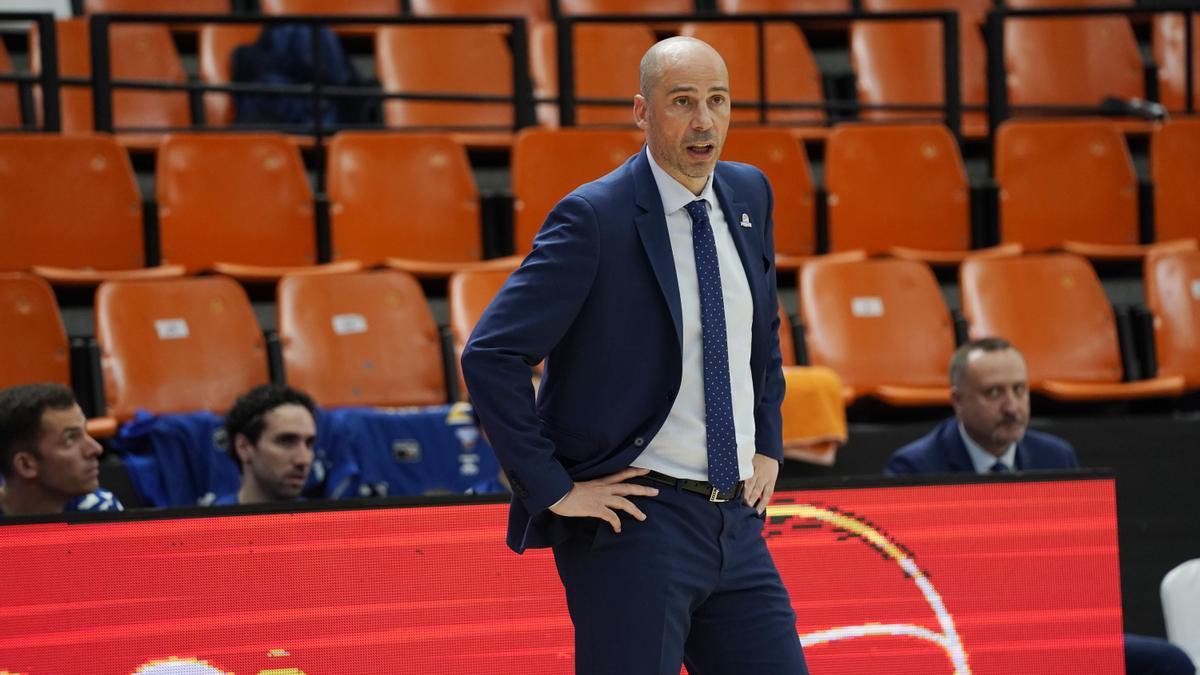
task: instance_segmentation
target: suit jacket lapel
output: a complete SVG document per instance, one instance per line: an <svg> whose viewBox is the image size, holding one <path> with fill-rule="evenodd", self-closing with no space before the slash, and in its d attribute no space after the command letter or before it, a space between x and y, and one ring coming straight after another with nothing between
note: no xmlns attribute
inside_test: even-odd
<svg viewBox="0 0 1200 675"><path fill-rule="evenodd" d="M946 451L946 458L949 470L953 472L963 472L976 473L975 466L968 452L958 427L958 421L955 416L943 423L939 433L942 437L942 444Z"/></svg>
<svg viewBox="0 0 1200 675"><path fill-rule="evenodd" d="M638 232L671 314L678 344L682 345L682 311L674 260L661 199L644 150L633 159L632 169L634 173L635 202L643 211L633 219Z"/></svg>
<svg viewBox="0 0 1200 675"><path fill-rule="evenodd" d="M714 171L714 189L743 266L754 303L754 322L759 325L764 319L763 312L773 313L775 309L762 306L762 301L766 296L763 261L764 257L761 235L754 227L741 227L742 215L752 213L747 204L737 199L737 195L720 178L719 171Z"/></svg>

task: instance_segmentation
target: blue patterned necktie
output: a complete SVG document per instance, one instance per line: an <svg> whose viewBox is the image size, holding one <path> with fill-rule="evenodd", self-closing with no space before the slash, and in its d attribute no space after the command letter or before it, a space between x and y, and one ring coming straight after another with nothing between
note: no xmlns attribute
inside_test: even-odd
<svg viewBox="0 0 1200 675"><path fill-rule="evenodd" d="M1010 469L1003 461L998 460L990 467L990 472L994 474L1003 474L1010 473Z"/></svg>
<svg viewBox="0 0 1200 675"><path fill-rule="evenodd" d="M709 483L723 493L731 491L739 480L739 472L729 370L726 325L720 274L716 249L705 201L697 199L686 206L693 224L693 244L699 291L703 354L703 374L708 466Z"/></svg>

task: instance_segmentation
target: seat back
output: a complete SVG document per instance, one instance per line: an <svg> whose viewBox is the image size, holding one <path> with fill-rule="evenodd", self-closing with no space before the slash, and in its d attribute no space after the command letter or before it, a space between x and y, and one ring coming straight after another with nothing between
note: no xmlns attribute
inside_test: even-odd
<svg viewBox="0 0 1200 675"><path fill-rule="evenodd" d="M943 105L945 101L942 44L942 26L940 20L918 21L855 21L851 27L851 63L856 76L858 100L866 104L912 104ZM980 14L961 13L959 27L960 98L964 105L986 105L986 52L979 23ZM944 113L938 110L918 111L863 109L861 117L869 120L922 119L944 119ZM912 0L874 0L872 11L890 11L944 9L940 7L904 7L923 3ZM986 127L985 113L977 111L964 111L963 124L973 128Z"/></svg>
<svg viewBox="0 0 1200 675"><path fill-rule="evenodd" d="M657 2L649 3L638 0L559 0L559 12L564 16L602 15L606 14L619 15L653 14L670 15L692 15L696 10L693 0L661 0Z"/></svg>
<svg viewBox="0 0 1200 675"><path fill-rule="evenodd" d="M1154 186L1154 215L1155 237L1158 242L1184 238L1200 238L1200 183L1200 153L1200 119L1179 118L1168 122L1152 131L1150 147L1150 171Z"/></svg>
<svg viewBox="0 0 1200 675"><path fill-rule="evenodd" d="M850 12L852 3L848 0L717 0L718 11L724 14L794 13L809 12Z"/></svg>
<svg viewBox="0 0 1200 675"><path fill-rule="evenodd" d="M412 16L520 16L530 20L549 20L550 16L549 0L410 0L409 5Z"/></svg>
<svg viewBox="0 0 1200 675"><path fill-rule="evenodd" d="M138 13L157 14L174 13L197 14L227 14L231 12L231 0L84 0L84 10L86 14L105 13Z"/></svg>
<svg viewBox="0 0 1200 675"><path fill-rule="evenodd" d="M512 57L503 32L488 26L406 26L381 27L376 34L376 58L380 81L386 91L418 93L513 95ZM494 127L511 129L514 123L513 104L390 99L384 103L385 124L390 127Z"/></svg>
<svg viewBox="0 0 1200 675"><path fill-rule="evenodd" d="M1128 18L1123 16L1087 16L1083 17L1010 18L1005 21L1005 57L1009 103L1014 106L1031 105L1073 105L1096 106L1106 97L1132 98L1145 96L1143 68L1135 37Z"/></svg>
<svg viewBox="0 0 1200 675"><path fill-rule="evenodd" d="M1133 164L1123 136L1115 124L1104 121L1033 121L1011 120L1000 126L995 143L996 178L1000 191L999 201L1001 240L1005 243L1020 243L1028 251L1039 251L1058 246L1065 240L1110 244L1135 244L1139 241L1137 185Z"/></svg>
<svg viewBox="0 0 1200 675"><path fill-rule="evenodd" d="M1152 52L1154 61L1158 66L1158 73L1160 102L1171 112L1185 111L1186 89L1185 22L1181 14L1156 14L1153 19L1152 40ZM1192 14L1193 47L1192 60L1193 77L1193 111L1200 111L1200 14Z"/></svg>
<svg viewBox="0 0 1200 675"><path fill-rule="evenodd" d="M175 413L205 410L221 413L228 410L238 395L268 381L265 341L245 291L230 278L216 276L165 281L109 281L98 286L95 302L96 337L101 354L108 413L122 420L130 418L138 408L157 413Z"/></svg>
<svg viewBox="0 0 1200 675"><path fill-rule="evenodd" d="M320 405L328 407L430 405L447 402L439 333L418 281L407 273L393 270L331 275L288 275L278 285L278 325L288 383L309 392Z"/></svg>
<svg viewBox="0 0 1200 675"><path fill-rule="evenodd" d="M721 156L723 160L748 163L761 169L770 181L774 197L775 248L777 253L806 257L815 253L815 190L808 160L803 145L795 140L786 129L733 128L728 135Z"/></svg>
<svg viewBox="0 0 1200 675"><path fill-rule="evenodd" d="M782 361L782 365L787 366L797 366L795 338L790 316L780 302L778 312L778 317L780 322L778 334Z"/></svg>
<svg viewBox="0 0 1200 675"><path fill-rule="evenodd" d="M455 364L459 379L462 398L467 399L467 390L461 374L461 356L469 337L481 315L499 291L511 273L512 269L488 269L457 272L451 276L448 285L447 294L450 317L450 327L454 346Z"/></svg>
<svg viewBox="0 0 1200 675"><path fill-rule="evenodd" d="M282 266L315 264L316 258L312 195L298 149L280 134L176 134L166 138L158 150L156 182L163 262L183 264L191 272L206 269L216 262Z"/></svg>
<svg viewBox="0 0 1200 675"><path fill-rule="evenodd" d="M18 89L16 83L0 83L0 127L19 127L22 122ZM11 74L15 73L11 60L2 41L0 41L0 74Z"/></svg>
<svg viewBox="0 0 1200 675"><path fill-rule="evenodd" d="M1183 375L1188 389L1200 389L1200 250L1160 249L1156 247L1147 255L1144 265L1144 290L1147 303L1154 317L1155 351L1160 375Z"/></svg>
<svg viewBox="0 0 1200 675"><path fill-rule="evenodd" d="M451 262L481 260L482 254L480 211L477 191L466 150L446 135L427 134L338 133L329 147L327 177L332 219L333 258L354 259L373 265L390 256L430 261Z"/></svg>
<svg viewBox="0 0 1200 675"><path fill-rule="evenodd" d="M198 67L201 80L207 84L227 84L232 82L232 56L235 49L240 46L252 44L257 41L261 32L261 26L230 24L209 24L201 27L198 38ZM233 123L235 115L232 95L218 92L209 92L204 95L205 121L208 126L228 126Z"/></svg>
<svg viewBox="0 0 1200 675"><path fill-rule="evenodd" d="M128 155L112 138L101 136L67 136L36 134L0 134L0 224L0 270L24 270L34 265L105 270L132 269L144 266L142 207L141 198Z"/></svg>
<svg viewBox="0 0 1200 675"><path fill-rule="evenodd" d="M260 11L266 15L299 15L322 14L391 16L401 14L402 8L400 0L260 0Z"/></svg>
<svg viewBox="0 0 1200 675"><path fill-rule="evenodd" d="M38 382L70 383L68 340L55 297L49 285L42 279L24 274L0 272L0 324L4 327L0 334L0 388Z"/></svg>
<svg viewBox="0 0 1200 675"><path fill-rule="evenodd" d="M968 184L956 141L945 126L933 124L884 125L839 125L827 140L825 162L830 244L831 251L863 249L872 254L883 253L893 246L942 251L962 251L970 248L970 213Z"/></svg>
<svg viewBox="0 0 1200 675"><path fill-rule="evenodd" d="M898 385L920 387L944 387L948 380L948 364L955 347L953 322L931 269L924 263L907 260L867 260L854 262L814 262L801 270L801 308L810 364L827 366L836 371L846 385L858 389L870 389L880 385Z"/></svg>
<svg viewBox="0 0 1200 675"><path fill-rule="evenodd" d="M1187 652L1192 661L1200 664L1200 557L1182 563L1174 568L1165 575L1160 587L1167 637L1169 641Z"/></svg>
<svg viewBox="0 0 1200 675"><path fill-rule="evenodd" d="M1011 341L1025 355L1030 383L1035 388L1047 379L1089 383L1114 383L1122 380L1123 372L1113 312L1095 271L1085 259L1071 254L1049 254L1002 258L970 258L959 269L964 314L968 322L971 337L1001 336Z"/></svg>
<svg viewBox="0 0 1200 675"><path fill-rule="evenodd" d="M554 205L578 186L609 173L642 148L641 132L569 129L557 130L525 129L518 134L514 142L512 154L512 185L515 215L515 251L521 255L531 250L534 237Z"/></svg>
<svg viewBox="0 0 1200 675"><path fill-rule="evenodd" d="M575 94L577 98L597 98L627 100L629 105L583 104L575 107L576 126L633 126L632 100L639 87L638 74L641 57L655 43L655 34L649 26L641 24L574 24L574 46ZM530 66L536 98L556 98L558 94L558 81L556 28L553 22L545 21L534 24L531 29L531 53ZM559 113L557 104L538 104L538 120L541 125L550 128L559 127Z"/></svg>
<svg viewBox="0 0 1200 675"><path fill-rule="evenodd" d="M822 75L804 36L796 24L787 22L768 22L763 28L767 46L766 61L766 99L772 103L799 103L824 104ZM681 26L680 33L706 42L721 54L728 69L730 82L736 87L732 92L734 103L759 100L760 81L757 26L752 23L692 23ZM772 122L823 122L826 116L823 108L811 109L768 109L767 119ZM735 122L756 122L761 118L757 108L733 108L730 119Z"/></svg>
<svg viewBox="0 0 1200 675"><path fill-rule="evenodd" d="M113 78L173 83L186 83L187 76L167 26L150 24L117 24L110 27L110 73ZM161 92L119 89L113 92L113 122L115 127L186 127L192 123L187 94L183 92ZM89 26L86 17L56 21L59 75L66 77L91 77ZM93 130L93 112L90 88L83 86L64 86L60 92L61 128L64 133L86 133ZM40 72L40 54L34 29L30 51L31 69L36 73Z"/></svg>

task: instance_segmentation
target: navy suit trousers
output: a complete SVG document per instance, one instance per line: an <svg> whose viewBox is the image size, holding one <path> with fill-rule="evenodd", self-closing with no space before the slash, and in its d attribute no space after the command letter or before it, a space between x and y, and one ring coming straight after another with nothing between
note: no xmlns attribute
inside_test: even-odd
<svg viewBox="0 0 1200 675"><path fill-rule="evenodd" d="M701 495L646 481L659 489L659 496L632 498L648 519L642 523L620 511L622 533L614 533L610 525L596 519L572 520L573 535L553 549L575 630L576 675L678 675L683 662L691 675L804 675L808 672L795 626L796 616L762 534L764 519L740 499L715 505Z"/></svg>

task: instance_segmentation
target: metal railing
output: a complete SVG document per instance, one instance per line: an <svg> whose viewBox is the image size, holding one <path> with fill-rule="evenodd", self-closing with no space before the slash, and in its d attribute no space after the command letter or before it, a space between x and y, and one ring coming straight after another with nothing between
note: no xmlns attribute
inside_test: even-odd
<svg viewBox="0 0 1200 675"><path fill-rule="evenodd" d="M23 123L21 127L6 129L0 126L0 132L37 130L33 91L35 85L39 86L41 99L41 128L46 131L57 132L61 130L59 98L61 81L59 75L57 41L55 18L52 13L14 12L2 12L0 16L5 22L32 22L37 29L39 44L40 72L36 74L0 72L0 83L10 82L17 84Z"/></svg>

